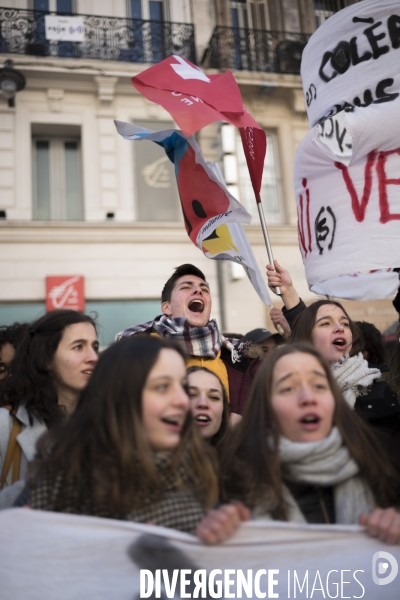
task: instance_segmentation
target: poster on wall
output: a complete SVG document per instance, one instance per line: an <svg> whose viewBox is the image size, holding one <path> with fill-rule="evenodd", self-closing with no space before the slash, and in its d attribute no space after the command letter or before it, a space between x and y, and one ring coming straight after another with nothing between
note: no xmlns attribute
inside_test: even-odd
<svg viewBox="0 0 400 600"><path fill-rule="evenodd" d="M63 276L50 276L46 277L46 310L47 312L61 308L79 311L85 311L84 276L77 276L65 275Z"/></svg>

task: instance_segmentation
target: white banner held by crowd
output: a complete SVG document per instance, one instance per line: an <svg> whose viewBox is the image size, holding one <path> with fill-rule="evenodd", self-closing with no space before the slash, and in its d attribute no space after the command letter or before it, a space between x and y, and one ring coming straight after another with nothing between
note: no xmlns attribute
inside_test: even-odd
<svg viewBox="0 0 400 600"><path fill-rule="evenodd" d="M378 289L379 295L383 298L395 295L399 286L399 274L391 269L386 269L360 273L355 273L342 276L310 287L315 294L331 297L344 298L348 300L362 300L367 301L376 299Z"/></svg>
<svg viewBox="0 0 400 600"><path fill-rule="evenodd" d="M400 92L400 74L398 66L400 61L400 4L398 0L363 0L333 15L323 23L311 37L303 52L301 71L309 121L313 127L321 118L335 114L343 109L350 110L354 107L364 107L374 104L387 104L394 100Z"/></svg>
<svg viewBox="0 0 400 600"><path fill-rule="evenodd" d="M386 271L400 266L400 128L400 77L398 67L400 59L400 4L391 0L365 0L334 15L311 38L303 55L302 72L310 122L314 123L325 116L302 140L296 156L294 173L298 218L299 241L310 289L332 296L361 300L387 297L395 291L396 276ZM394 81L390 95L373 99L361 90L375 78L390 75ZM326 62L329 55L335 56L336 74L327 82L321 78L319 62L325 53ZM369 30L363 34L365 38L382 49L375 49L376 58L368 57L368 51L361 43L360 26ZM382 270L382 277L360 277L368 272ZM313 99L308 96L311 81L315 89ZM350 102L351 97L364 97L364 102ZM347 65L347 52L351 53L354 64ZM355 60L355 45L357 41L358 56L363 59ZM342 73L336 63L343 60ZM343 101L349 103L343 110ZM352 277L359 272L360 278Z"/></svg>
<svg viewBox="0 0 400 600"><path fill-rule="evenodd" d="M366 600L399 600L399 578L400 546L389 546L366 535L359 526L313 526L271 522L253 522L242 524L234 535L223 544L208 546L192 536L170 529L121 521L24 509L0 511L0 567L1 597L5 600L137 600L141 598L273 598L314 598L362 598Z"/></svg>

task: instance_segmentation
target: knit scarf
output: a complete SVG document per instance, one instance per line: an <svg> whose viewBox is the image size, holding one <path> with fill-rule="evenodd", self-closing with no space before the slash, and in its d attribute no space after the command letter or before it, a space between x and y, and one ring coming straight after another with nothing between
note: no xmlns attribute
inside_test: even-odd
<svg viewBox="0 0 400 600"><path fill-rule="evenodd" d="M356 355L351 357L344 357L341 361L331 364L333 374L339 385L344 397L353 410L358 396L366 394L369 388L375 380L381 377L381 371L377 368L370 368L367 361L363 357L361 352Z"/></svg>
<svg viewBox="0 0 400 600"><path fill-rule="evenodd" d="M227 348L231 353L233 363L240 361L242 357L238 340L229 340L220 333L217 323L215 319L210 320L204 327L192 327L186 318L181 317L175 318L171 318L164 315L159 315L152 321L131 327L123 331L115 336L117 341L124 337L128 337L135 334L154 331L161 336L174 340L183 345L187 355L213 359L215 359L222 347Z"/></svg>
<svg viewBox="0 0 400 600"><path fill-rule="evenodd" d="M189 456L185 455L177 468L173 456L173 452L166 451L154 453L153 457L158 479L162 488L162 494L160 498L151 492L140 497L139 507L135 507L127 514L118 518L142 523L151 522L155 524L191 533L195 530L205 514L202 504L202 498L204 494L204 487L195 475L191 466ZM89 475L86 482L87 496L83 501L77 502L75 485L73 481L67 478L64 469L60 469L55 473L49 472L42 476L39 481L29 487L29 483L13 506L23 506L27 504L34 509L50 511L61 510L55 507L56 498L63 498L61 512L77 514L83 514L105 518L117 518L116 516L110 513L107 497L99 503L94 503L91 493L93 482Z"/></svg>
<svg viewBox="0 0 400 600"><path fill-rule="evenodd" d="M285 476L288 480L318 486L334 488L336 523L341 524L358 524L359 516L364 513L369 513L375 506L373 496L368 486L359 473L359 468L344 444L339 430L335 426L328 437L316 442L293 442L284 437L280 438L280 459ZM288 504L289 521L304 522L304 518L289 490L285 489L284 494Z"/></svg>

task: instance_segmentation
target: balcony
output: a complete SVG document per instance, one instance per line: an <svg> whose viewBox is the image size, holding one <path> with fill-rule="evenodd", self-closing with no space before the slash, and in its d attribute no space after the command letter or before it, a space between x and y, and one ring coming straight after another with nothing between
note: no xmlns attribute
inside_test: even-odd
<svg viewBox="0 0 400 600"><path fill-rule="evenodd" d="M306 34L285 32L256 30L217 26L214 31L202 61L202 65L207 68L224 69L228 68L232 70L292 74L299 74L302 52L310 36Z"/></svg>
<svg viewBox="0 0 400 600"><path fill-rule="evenodd" d="M140 63L156 63L173 54L186 58L192 62L196 63L194 35L194 28L192 24L108 17L109 16L77 15L84 19L85 42L47 41L45 34L45 16L56 13L4 8L0 8L0 53L20 54L38 56L111 60Z"/></svg>

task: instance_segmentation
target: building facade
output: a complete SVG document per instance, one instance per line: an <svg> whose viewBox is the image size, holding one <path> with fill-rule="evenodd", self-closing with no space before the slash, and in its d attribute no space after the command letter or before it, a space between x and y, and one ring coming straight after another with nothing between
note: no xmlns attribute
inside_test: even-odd
<svg viewBox="0 0 400 600"><path fill-rule="evenodd" d="M130 83L131 77L173 53L186 58L212 74L231 69L240 87L245 106L268 133L268 149L264 172L262 195L275 257L290 270L303 299L313 299L308 290L297 239L297 216L291 172L297 145L309 129L299 73L301 54L309 36L324 19L351 2L298 0L128 0L0 0L0 58L25 76L26 86L15 95L14 107L0 94L0 324L31 319L45 311L45 277L59 275L85 277L86 310L98 312L102 344L108 344L119 329L151 318L159 313L161 288L175 266L191 261L205 271L215 297L213 315L230 331L242 333L266 324L267 312L240 269L208 260L189 240L184 228L172 166L161 150L147 142L127 142L117 135L113 120L129 121L155 130L176 127L168 113L139 94ZM206 159L220 162L229 188L255 217L246 231L261 270L265 272L267 256L237 129L218 123L205 128L197 135ZM84 42L50 40L46 23L46 15L81 16Z"/></svg>

